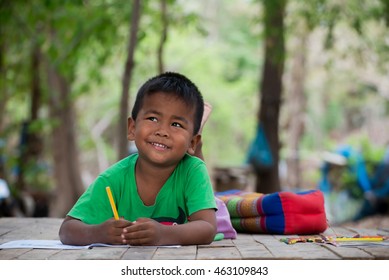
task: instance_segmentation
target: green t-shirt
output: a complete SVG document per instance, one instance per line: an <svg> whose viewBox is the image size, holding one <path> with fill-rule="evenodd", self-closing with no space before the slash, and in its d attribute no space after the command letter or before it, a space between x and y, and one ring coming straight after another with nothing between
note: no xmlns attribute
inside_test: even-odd
<svg viewBox="0 0 389 280"><path fill-rule="evenodd" d="M135 177L135 165L138 158L138 154L134 154L113 165L98 176L79 199L67 215L79 219L87 224L99 224L114 216L113 214L106 191L107 186L111 187L112 194L120 217L130 221L134 221L138 218L151 218L164 224L181 224L187 222L187 217L197 211L211 208L216 209L216 204L212 187L208 173L204 162L197 158L189 155L185 155L161 189L158 194L154 205L150 206L146 206L138 195Z"/></svg>

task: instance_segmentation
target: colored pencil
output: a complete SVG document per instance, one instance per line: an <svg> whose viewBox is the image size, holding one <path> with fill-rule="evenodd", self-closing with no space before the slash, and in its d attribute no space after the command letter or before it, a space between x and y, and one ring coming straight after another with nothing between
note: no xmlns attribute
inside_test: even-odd
<svg viewBox="0 0 389 280"><path fill-rule="evenodd" d="M109 186L108 187L107 185L106 190L110 203L114 216L115 220L119 220L119 216L117 210L112 194L111 190Z"/></svg>

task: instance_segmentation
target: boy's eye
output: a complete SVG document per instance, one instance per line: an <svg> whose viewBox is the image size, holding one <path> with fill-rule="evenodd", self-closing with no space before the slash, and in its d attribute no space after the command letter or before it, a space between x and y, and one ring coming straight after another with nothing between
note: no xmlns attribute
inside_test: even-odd
<svg viewBox="0 0 389 280"><path fill-rule="evenodd" d="M176 122L172 123L172 126L177 127L184 127L179 123Z"/></svg>
<svg viewBox="0 0 389 280"><path fill-rule="evenodd" d="M148 117L147 119L151 121L156 122L157 120L157 118L155 117Z"/></svg>

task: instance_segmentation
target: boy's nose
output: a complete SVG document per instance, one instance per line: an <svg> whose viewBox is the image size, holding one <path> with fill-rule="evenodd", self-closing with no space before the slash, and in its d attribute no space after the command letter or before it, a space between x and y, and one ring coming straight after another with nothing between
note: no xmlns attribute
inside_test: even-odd
<svg viewBox="0 0 389 280"><path fill-rule="evenodd" d="M169 135L168 130L162 125L161 124L155 132L155 135L157 135L161 137L168 137Z"/></svg>

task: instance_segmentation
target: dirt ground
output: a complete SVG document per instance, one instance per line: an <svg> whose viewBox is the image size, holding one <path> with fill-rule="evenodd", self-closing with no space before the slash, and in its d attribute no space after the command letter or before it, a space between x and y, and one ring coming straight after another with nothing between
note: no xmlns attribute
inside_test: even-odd
<svg viewBox="0 0 389 280"><path fill-rule="evenodd" d="M356 228L360 228L377 229L384 230L389 232L389 214L385 215L375 215L364 218L358 221L352 222L348 222L341 225L343 226L352 227Z"/></svg>

